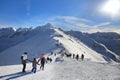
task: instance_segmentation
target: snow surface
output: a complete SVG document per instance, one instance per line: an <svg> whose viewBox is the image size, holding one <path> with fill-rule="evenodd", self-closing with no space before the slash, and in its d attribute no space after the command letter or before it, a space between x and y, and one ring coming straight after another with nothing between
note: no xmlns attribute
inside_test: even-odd
<svg viewBox="0 0 120 80"><path fill-rule="evenodd" d="M103 57L103 56L89 48L84 44L81 42L78 43L74 38L70 36L65 34L61 31L57 29L55 29L56 33L56 34L60 34L64 36L62 37L53 37L57 40L59 40L59 42L63 44L63 45L69 52L70 53L75 54L79 54L81 56L83 53L85 56L85 58L91 59L91 61L103 62L101 61L105 62L104 58Z"/></svg>
<svg viewBox="0 0 120 80"><path fill-rule="evenodd" d="M82 42L90 48L103 55L106 60L109 61L113 61L113 60L117 62L120 62L119 57L119 55L118 55L106 47L105 44L103 44L99 42L96 42L99 40L95 41L97 40L94 40L94 38L90 38L88 34L85 34L78 31L67 31L66 34L69 34L81 42ZM110 44L115 44L112 42L113 43L109 42L111 41L111 39L107 41L110 41L106 43ZM119 50L114 47L111 48L113 49L113 48L117 50L115 51ZM115 47L119 47L119 43L118 46ZM103 34L104 36L104 33ZM106 36L107 38L107 35ZM109 35L108 36L109 38ZM112 35L111 36L112 38Z"/></svg>
<svg viewBox="0 0 120 80"><path fill-rule="evenodd" d="M28 39L29 38L30 38L34 35L35 35L32 31L32 29L30 28L20 28L16 30L14 29L16 28L10 28L12 27L8 28L4 28L0 29L0 52L4 51L6 49L16 45L19 44L19 43L24 41Z"/></svg>
<svg viewBox="0 0 120 80"><path fill-rule="evenodd" d="M1 53L0 54L0 65L10 65L17 64L21 63L20 58L20 57L24 52L28 52L29 58L32 59L35 57L36 59L36 57L38 58L41 54L50 52L51 51L55 49L56 49L56 44L55 46L56 41L50 36L53 34L54 34L54 30L49 29L47 30L46 28L46 31L41 31L36 35L31 38L30 38L19 44L9 48L9 49L6 50Z"/></svg>
<svg viewBox="0 0 120 80"><path fill-rule="evenodd" d="M76 38L66 34L62 31L61 30L54 27L50 24L48 24L42 27L38 27L31 31L31 33L27 36L31 36L31 37L24 41L16 45L11 47L0 53L0 80L120 80L120 64L113 61L110 63L107 62L107 60L105 60L102 54L95 51L90 48L80 41L76 40ZM35 73L31 73L32 65L31 63L27 63L27 65L26 72L24 73L21 72L22 68L20 56L25 52L28 52L28 59L32 60L31 59L40 57L41 54L45 53L45 54L53 59L53 62L51 63L47 63L45 66L45 70L43 71L39 70L39 66L37 66L37 72ZM64 52L66 52L69 54L79 54L80 57L82 53L83 54L85 55L85 60L83 61L80 60L78 61L75 59L63 57L63 58L59 55ZM60 62L55 62L56 57L57 58L59 57L64 61ZM52 55L52 56L49 55L51 51L57 54L57 56ZM28 29L20 29L20 31L23 30L26 34L26 30ZM62 52L60 51L63 50Z"/></svg>
<svg viewBox="0 0 120 80"><path fill-rule="evenodd" d="M31 71L32 67L32 64L30 63L27 64L26 72L24 73L21 72L22 66L22 65L3 66L0 67L0 80L120 80L120 64L116 63L106 63L92 62L85 59L84 61L79 60L78 62L76 59L68 58L64 57L64 61L62 62L57 62L47 63L45 66L45 70L43 71L39 70L39 66L37 66L37 71L36 73L32 73ZM55 57L56 56L51 56L54 60L58 55Z"/></svg>
<svg viewBox="0 0 120 80"><path fill-rule="evenodd" d="M34 32L37 34L28 39L23 42L19 43L19 44L9 48L1 53L0 54L0 65L4 66L5 65L11 65L18 64L22 63L20 61L20 57L24 52L28 52L28 55L30 59L37 58L42 54L44 53L45 54L49 53L54 50L55 50L60 47L55 45L58 43L61 43L63 47L64 48L70 53L79 54L80 57L82 53L83 54L84 54L86 59L87 58L91 60L91 61L102 62L106 62L106 60L102 57L104 56L87 47L86 45L79 41L78 43L73 37L72 37L68 35L67 35L62 31L54 27L53 27L49 24L48 24L44 26L39 28L39 27L34 30ZM59 40L59 42L56 41Z"/></svg>
<svg viewBox="0 0 120 80"><path fill-rule="evenodd" d="M100 33L102 32L96 32L98 33L88 34L84 34L90 37L91 38L92 38L98 42L103 44L109 49L114 52L118 55L120 55L120 34L115 33L111 32L103 33L105 32Z"/></svg>

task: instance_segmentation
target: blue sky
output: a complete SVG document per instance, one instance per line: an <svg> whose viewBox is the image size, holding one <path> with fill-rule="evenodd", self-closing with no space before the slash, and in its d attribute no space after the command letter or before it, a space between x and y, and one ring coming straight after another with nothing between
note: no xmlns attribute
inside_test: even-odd
<svg viewBox="0 0 120 80"><path fill-rule="evenodd" d="M120 15L117 15L114 17L110 15L103 13L105 12L101 13L100 11L103 6L108 0L0 0L0 27L17 27L15 28L22 27L34 27L46 24L47 23L52 23L54 26L59 27L66 30L76 30L84 32L95 32L99 31L103 32L104 31L106 32L111 31L120 33ZM120 9L119 12L117 13L120 13Z"/></svg>

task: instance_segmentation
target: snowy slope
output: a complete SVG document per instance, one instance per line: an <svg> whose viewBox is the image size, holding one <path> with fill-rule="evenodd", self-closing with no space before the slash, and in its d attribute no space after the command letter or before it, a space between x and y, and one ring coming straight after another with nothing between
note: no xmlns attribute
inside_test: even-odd
<svg viewBox="0 0 120 80"><path fill-rule="evenodd" d="M107 48L104 44L98 42L91 38L87 35L78 31L67 31L66 34L68 34L74 37L78 40L82 42L88 46L90 48L103 55L106 60L108 61L112 61L113 60L119 62L120 60L119 59L119 55L118 55L112 51ZM109 44L115 44L110 42L109 42ZM114 47L113 46L113 48L114 48Z"/></svg>
<svg viewBox="0 0 120 80"><path fill-rule="evenodd" d="M15 30L15 29L11 27L7 28L0 28L0 52L4 51L6 49L16 45L22 42L23 42L28 39L31 38L36 35L41 31L45 29L45 26L47 28L52 27L52 25L48 23L49 24L47 24L43 26L38 26L37 28L33 29L32 27L30 28L19 28ZM44 29L41 28L44 27Z"/></svg>
<svg viewBox="0 0 120 80"><path fill-rule="evenodd" d="M111 64L105 63L98 63L85 60L82 62L76 60L71 58L68 58L64 57L64 61L62 62L55 62L49 63L45 65L45 69L44 71L40 71L39 68L39 66L37 66L37 71L34 75L34 73L31 73L31 68L32 68L30 63L28 64L27 65L26 71L28 72L22 73L21 71L22 65L18 65L6 66L0 67L0 80L120 80L120 64L116 63L109 63ZM54 57L55 56L51 57L54 58Z"/></svg>
<svg viewBox="0 0 120 80"><path fill-rule="evenodd" d="M105 61L103 57L103 56L89 48L84 44L82 42L78 42L72 37L68 35L67 35L61 31L57 29L55 29L56 33L56 34L60 34L64 36L62 37L53 37L57 40L59 40L59 42L63 44L63 46L70 52L68 53L76 54L80 54L78 55L84 54L85 56L85 58L87 58L93 61L102 61L100 62Z"/></svg>
<svg viewBox="0 0 120 80"><path fill-rule="evenodd" d="M4 28L0 29L0 37L1 35L0 40L0 52L4 51L6 49L16 45L28 39L32 36L35 35L32 30L31 28L20 28L16 30L13 29L15 28Z"/></svg>
<svg viewBox="0 0 120 80"><path fill-rule="evenodd" d="M24 52L28 52L29 58L29 59L33 59L34 57L38 57L43 53L47 53L55 49L56 49L56 44L55 46L56 41L53 39L52 35L54 34L54 30L49 28L47 29L44 28L44 30L40 28L39 33L38 31L37 35L33 36L27 40L21 43L6 50L1 53L0 54L0 65L8 65L21 63L20 58L20 57Z"/></svg>
<svg viewBox="0 0 120 80"><path fill-rule="evenodd" d="M54 27L50 24L48 22L48 24L36 28L31 31L30 32L28 36L29 36L31 37L26 40L12 47L11 47L4 51L0 53L0 65L10 65L19 64L21 63L20 58L20 57L24 52L28 52L28 57L29 59L38 58L41 54L45 53L46 54L59 48L64 49L65 47L65 51L69 52L67 53L75 54L79 54L80 57L82 53L83 54L84 54L86 58L92 61L99 62L105 62L107 61L104 56L103 54L99 53L98 53L95 51L91 49L81 42L77 40L71 36L70 36L66 34L62 31L61 30ZM56 44L63 44L58 46ZM25 31L26 31L26 29L22 30ZM112 62L112 59L111 60Z"/></svg>
<svg viewBox="0 0 120 80"><path fill-rule="evenodd" d="M111 32L105 33L104 31L103 33L97 32L98 33L88 34L84 34L87 35L91 38L92 38L98 42L103 44L110 50L114 52L118 55L120 55L120 34L115 33ZM110 45L110 43L111 43L111 44Z"/></svg>
<svg viewBox="0 0 120 80"><path fill-rule="evenodd" d="M0 28L0 38L3 37L1 38L5 37L8 37L14 33L15 33L16 30L14 28L10 27L8 28Z"/></svg>
<svg viewBox="0 0 120 80"><path fill-rule="evenodd" d="M14 28L10 27L8 28L0 28L0 52L11 46L15 44L16 43L12 41L14 40L10 38L9 37L14 34L16 30Z"/></svg>
<svg viewBox="0 0 120 80"><path fill-rule="evenodd" d="M28 39L12 47L7 49L4 51L0 53L0 80L120 80L120 64L113 61L110 63L108 63L106 59L102 56L105 56L93 50L80 41L73 37L64 33L64 31L61 31L61 30L54 27L50 24L49 24L42 26L38 27L31 31L30 32L27 36L31 36ZM84 61L79 60L78 62L76 59L75 59L64 57L63 59L65 60L62 62L55 62L55 59L61 55L59 54L56 55L58 56L53 56L55 55L50 56L53 60L53 62L45 65L45 69L44 71L40 71L39 68L39 66L37 66L37 71L34 75L34 73L31 73L32 64L31 63L27 63L27 65L26 72L24 73L21 72L22 68L20 56L25 52L28 52L28 59L38 58L42 53L45 53L48 57L51 51L55 52L53 53L58 53L62 50L64 50L64 47L67 53L75 54L79 54L80 57L82 53L83 55L84 53L85 57ZM103 46L105 45L100 44ZM25 33L26 35L26 30Z"/></svg>

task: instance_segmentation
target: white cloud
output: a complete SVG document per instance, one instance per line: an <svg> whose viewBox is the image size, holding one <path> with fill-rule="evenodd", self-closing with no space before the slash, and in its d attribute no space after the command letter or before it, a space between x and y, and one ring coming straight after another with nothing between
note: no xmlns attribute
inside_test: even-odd
<svg viewBox="0 0 120 80"><path fill-rule="evenodd" d="M94 33L95 32L109 32L109 31L113 32L114 27L112 26L112 22L105 22L96 24L95 22L87 19L75 17L73 16L55 16L47 18L46 19L42 17L38 16L31 18L29 22L28 20L28 23L33 25L36 26L37 25L38 26L43 25L47 23L52 23L54 26L59 27L65 30L74 30L84 32ZM114 32L116 30L115 28Z"/></svg>
<svg viewBox="0 0 120 80"><path fill-rule="evenodd" d="M55 16L53 17L48 19L48 22L50 22L55 25L55 26L60 27L66 30L75 30L85 32L91 33L100 32L115 32L120 33L120 29L116 29L112 26L112 22L105 22L97 24L96 24L92 21L87 19L81 18L70 16Z"/></svg>
<svg viewBox="0 0 120 80"><path fill-rule="evenodd" d="M79 21L84 22L92 22L92 21L87 19L75 17L73 16L54 16L48 19L51 20L63 20L67 22L72 22L76 21L79 22L77 21L81 22Z"/></svg>
<svg viewBox="0 0 120 80"><path fill-rule="evenodd" d="M83 32L93 33L100 32L115 32L119 34L120 34L120 28L108 27L110 28L106 27L108 28L104 28L100 29L98 26L97 28L93 28L88 30L84 30Z"/></svg>
<svg viewBox="0 0 120 80"><path fill-rule="evenodd" d="M56 16L49 18L49 21L47 22L50 22L56 26L61 26L65 28L65 29L72 30L70 29L75 30L82 30L80 29L86 27L84 28L89 27L91 26L87 25L93 22L92 21L87 19L75 17L73 16Z"/></svg>
<svg viewBox="0 0 120 80"><path fill-rule="evenodd" d="M5 25L0 25L0 28L6 28L11 26Z"/></svg>
<svg viewBox="0 0 120 80"><path fill-rule="evenodd" d="M103 26L106 26L112 24L109 22L105 22L103 23L92 26L95 28Z"/></svg>

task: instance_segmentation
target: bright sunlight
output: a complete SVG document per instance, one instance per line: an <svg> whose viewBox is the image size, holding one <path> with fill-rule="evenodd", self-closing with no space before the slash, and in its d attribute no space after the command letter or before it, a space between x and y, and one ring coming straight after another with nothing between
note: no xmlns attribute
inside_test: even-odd
<svg viewBox="0 0 120 80"><path fill-rule="evenodd" d="M101 9L101 12L105 14L110 15L112 17L117 16L119 14L120 8L120 0L108 0L103 6Z"/></svg>

